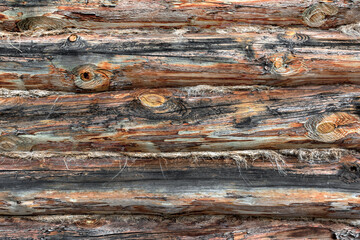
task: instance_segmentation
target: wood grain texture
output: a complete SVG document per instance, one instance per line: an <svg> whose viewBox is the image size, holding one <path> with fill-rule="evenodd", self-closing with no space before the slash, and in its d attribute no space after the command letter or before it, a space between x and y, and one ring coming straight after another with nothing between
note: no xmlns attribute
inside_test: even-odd
<svg viewBox="0 0 360 240"><path fill-rule="evenodd" d="M89 216L76 215L74 216L8 217L0 218L0 228L3 237L7 238L26 239L69 239L78 238L105 239L199 239L215 239L219 240L232 239L236 240L245 239L333 239L345 240L346 239L355 239L360 236L359 228L352 226L351 222L342 221L336 223L329 221L315 219L314 221L304 220L299 221L291 220L250 219L231 216L197 216L165 218L152 216L128 216L124 215L106 216L97 215Z"/></svg>
<svg viewBox="0 0 360 240"><path fill-rule="evenodd" d="M303 18L303 13L321 1L309 1L287 0L281 2L272 0L259 1L249 0L244 1L228 0L185 1L171 0L152 1L146 0L134 1L128 0L119 2L111 0L105 1L39 1L35 0L23 1L12 0L1 2L2 8L1 20L6 23L18 21L22 18L45 15L51 15L62 18L66 21L72 21L70 27L96 29L113 28L160 28L158 29L190 27L195 31L206 29L216 30L229 25L246 25L250 24L286 26L293 25L307 25L325 29L359 21L359 6L357 1L340 0L336 1L327 1L327 4L332 5L337 9L336 14L326 16L321 22L323 24L309 24Z"/></svg>
<svg viewBox="0 0 360 240"><path fill-rule="evenodd" d="M304 87L281 89L253 88L249 90L243 88L215 87L203 86L173 89L143 89L110 93L53 95L35 98L21 95L29 92L4 91L1 98L0 147L1 151L35 151L39 150L56 151L121 151L136 152L217 151L259 149L270 149L339 147L359 149L359 86L330 86Z"/></svg>
<svg viewBox="0 0 360 240"><path fill-rule="evenodd" d="M211 153L189 153L149 154L133 153L123 154L95 152L86 154L79 152L57 153L5 153L1 154L0 176L1 180L0 215L97 214L148 214L152 215L235 214L246 216L346 218L358 219L360 202L359 191L360 170L359 153L345 150L304 150L262 151L250 151Z"/></svg>
<svg viewBox="0 0 360 240"><path fill-rule="evenodd" d="M201 84L216 85L253 85L288 86L342 84L359 84L360 74L360 44L356 36L349 36L334 30L322 31L302 28L290 29L253 29L246 27L237 29L243 33L193 34L183 34L176 31L172 34L158 34L151 31L139 35L118 32L82 33L62 33L58 35L30 36L26 34L16 35L4 35L0 43L0 87L11 89L38 89L77 92L88 92L145 88L192 86ZM90 77L88 81L101 77L103 82L85 87L82 83L79 69L84 69L84 66L93 66L86 71Z"/></svg>
<svg viewBox="0 0 360 240"><path fill-rule="evenodd" d="M325 1L267 0L208 0L200 1L154 0L124 1L102 0L39 0L8 0L0 3L0 239L71 239L75 238L124 239L360 239L360 152L360 86L360 5L356 0Z"/></svg>

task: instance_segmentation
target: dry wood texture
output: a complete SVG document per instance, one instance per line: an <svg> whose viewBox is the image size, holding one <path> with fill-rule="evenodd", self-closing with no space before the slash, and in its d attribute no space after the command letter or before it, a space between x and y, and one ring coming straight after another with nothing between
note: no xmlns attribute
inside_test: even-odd
<svg viewBox="0 0 360 240"><path fill-rule="evenodd" d="M129 0L119 2L114 0L52 1L48 0L42 1L32 0L28 1L10 0L12 1L2 1L1 20L5 22L7 27L24 18L43 15L60 17L67 27L95 29L122 28L133 28L156 27L160 29L189 27L196 31L207 29L220 29L226 26L255 24L260 25L276 25L280 26L297 25L326 28L334 27L345 24L353 23L360 20L359 14L360 10L358 1L354 0L325 1L326 8L319 6L319 1L309 1L287 0L282 1L268 0L263 1L257 0L218 0L192 1L162 0L158 1L150 0L133 1Z"/></svg>
<svg viewBox="0 0 360 240"><path fill-rule="evenodd" d="M238 217L226 216L201 216L169 218L142 216L125 216L121 215L109 216L79 216L22 217L10 217L0 218L0 230L4 238L13 239L66 239L82 238L101 239L200 239L224 240L233 239L237 240L244 239L326 239L350 240L360 238L360 231L355 227L351 221L338 222L334 222L322 220L316 220L311 222L306 220L298 221L290 220L250 219Z"/></svg>
<svg viewBox="0 0 360 240"><path fill-rule="evenodd" d="M360 146L360 6L358 0L315 1L279 0L180 0L127 0L123 1L107 0L14 0L0 1L0 237L7 239L72 239L76 238L125 239L360 239Z"/></svg>
<svg viewBox="0 0 360 240"><path fill-rule="evenodd" d="M256 85L283 86L314 85L343 83L360 84L360 42L354 38L333 30L329 31L309 30L304 28L290 29L259 29L255 32L247 27L243 29L243 33L215 34L155 34L151 31L144 35L113 33L85 33L36 36L19 35L3 35L0 45L0 87L11 89L39 89L81 92L129 89L143 87L149 88L183 86L191 86L200 84L221 85ZM81 75L86 72L87 76Z"/></svg>
<svg viewBox="0 0 360 240"><path fill-rule="evenodd" d="M232 88L220 87L199 86L179 89L146 89L110 93L55 95L35 98L27 95L23 96L21 91L3 91L1 99L0 146L1 151L35 151L39 150L58 151L70 150L83 151L172 152L177 151L222 151L231 150L339 147L359 149L359 87L351 86L324 86L281 89L252 88L248 90L237 87Z"/></svg>
<svg viewBox="0 0 360 240"><path fill-rule="evenodd" d="M2 153L0 166L1 190L0 215L84 214L120 214L129 213L159 215L200 214L238 214L248 216L305 217L342 218L358 218L360 213L360 191L359 187L360 173L360 156L358 152L335 149L331 150L304 150L219 152L221 153L174 153L152 154L129 153L125 154L94 152L86 154L79 152L57 153Z"/></svg>

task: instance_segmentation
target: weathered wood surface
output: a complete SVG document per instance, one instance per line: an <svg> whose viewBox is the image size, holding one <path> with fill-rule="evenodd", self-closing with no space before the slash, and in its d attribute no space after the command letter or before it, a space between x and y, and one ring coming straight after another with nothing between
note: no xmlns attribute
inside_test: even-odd
<svg viewBox="0 0 360 240"><path fill-rule="evenodd" d="M90 216L74 215L76 216L22 217L8 217L0 218L0 229L2 237L10 239L72 239L76 238L107 239L199 239L235 240L246 239L327 239L351 240L360 238L360 230L350 221L341 221L335 222L316 219L312 221L304 219L300 221L290 220L250 219L238 217L226 216L198 216L165 218L159 217L114 215L116 216L100 216L98 215Z"/></svg>
<svg viewBox="0 0 360 240"><path fill-rule="evenodd" d="M125 91L108 93L55 95L37 97L50 92L35 92L31 97L27 91L3 91L1 96L0 149L4 151L36 151L40 150L57 151L126 151L133 152L220 151L248 149L324 148L337 147L358 149L360 141L359 132L359 86L339 86L335 85L278 89L256 88L245 89L237 87L233 88L201 86L188 88Z"/></svg>
<svg viewBox="0 0 360 240"><path fill-rule="evenodd" d="M158 215L201 214L237 214L246 216L294 217L349 218L358 219L360 215L360 191L359 187L360 173L360 156L358 152L335 149L331 150L304 150L222 152L218 153L173 153L151 154L132 153L124 154L96 152L85 154L80 152L52 153L41 152L37 153L2 153L0 168L0 195L0 215L93 214L122 214L126 213Z"/></svg>
<svg viewBox="0 0 360 240"><path fill-rule="evenodd" d="M62 0L26 1L0 1L0 87L27 91L0 90L0 216L0 234L6 238L71 239L77 237L107 239L180 239L275 239L355 239L360 238L359 220L360 216L360 139L359 88L360 70L360 2L343 0L326 2L285 0L206 1L142 0L138 1ZM138 214L142 216L107 216L103 214ZM191 86L200 84L236 86L232 87ZM268 220L263 217L280 217L288 220ZM262 217L263 219L245 219L238 216ZM308 221L304 218L329 219ZM23 217L3 217L16 214ZM289 218L303 218L300 222Z"/></svg>
<svg viewBox="0 0 360 240"><path fill-rule="evenodd" d="M220 29L227 26L252 24L285 26L294 25L320 27L324 29L360 21L359 13L360 9L358 1L341 0L337 1L325 1L336 10L329 12L324 11L325 16L316 15L317 23L309 23L303 18L304 13L311 11L321 1L309 1L287 0L282 1L268 0L263 1L246 0L188 1L169 0L153 1L146 0L136 1L129 0L120 2L111 0L105 1L98 0L92 1L40 1L36 0L24 1L13 0L7 1L2 0L1 5L1 19L6 27L16 31L15 22L27 17L46 15L55 16L63 19L67 27L95 29L122 28L155 28L163 29L189 27L194 31L207 29L211 30Z"/></svg>
<svg viewBox="0 0 360 240"><path fill-rule="evenodd" d="M150 31L145 35L114 33L80 33L73 35L69 33L54 35L35 36L19 35L3 35L0 44L0 87L11 89L37 89L81 92L128 89L145 87L150 88L182 86L190 86L202 84L217 85L254 85L285 86L314 85L343 83L360 84L360 42L353 36L349 36L337 31L308 30L304 28L292 29L257 29L257 32L251 29L243 28L244 33L218 34L157 34ZM88 82L97 78L103 83L101 87L95 85L83 86L81 82ZM80 75L85 72L88 77Z"/></svg>

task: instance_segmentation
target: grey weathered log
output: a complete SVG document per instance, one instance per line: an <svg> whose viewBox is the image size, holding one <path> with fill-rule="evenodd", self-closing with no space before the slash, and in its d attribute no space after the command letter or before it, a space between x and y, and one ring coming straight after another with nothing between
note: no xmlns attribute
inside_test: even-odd
<svg viewBox="0 0 360 240"><path fill-rule="evenodd" d="M126 154L95 152L85 154L80 152L56 153L41 152L37 153L5 153L1 154L0 176L1 180L0 207L0 215L94 214L122 214L126 213L160 215L199 214L238 214L246 216L346 218L359 219L359 200L360 158L359 153L340 149L326 150L304 150L285 150L279 151L261 150L214 153L164 153L156 154L130 153Z"/></svg>

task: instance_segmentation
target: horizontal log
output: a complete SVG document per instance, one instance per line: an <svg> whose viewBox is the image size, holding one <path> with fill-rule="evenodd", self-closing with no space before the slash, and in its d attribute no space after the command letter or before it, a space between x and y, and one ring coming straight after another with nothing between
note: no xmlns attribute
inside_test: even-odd
<svg viewBox="0 0 360 240"><path fill-rule="evenodd" d="M322 148L338 147L359 149L359 86L334 86L320 86L279 89L199 86L195 87L172 89L142 89L131 91L89 94L64 94L47 96L38 91L31 95L26 91L2 90L1 96L0 151L36 151L40 150L57 151L123 151L134 152L217 151L259 149ZM36 98L33 96L45 96Z"/></svg>
<svg viewBox="0 0 360 240"><path fill-rule="evenodd" d="M145 35L129 35L102 33L87 33L35 36L19 35L4 36L0 42L0 87L11 89L35 89L80 92L87 92L141 88L192 86L201 84L216 85L253 85L286 86L336 84L340 83L359 84L360 74L360 45L355 35L349 36L337 31L325 31L301 29L259 29L255 33L253 29L243 28L243 33L199 34L154 34L150 32Z"/></svg>
<svg viewBox="0 0 360 240"><path fill-rule="evenodd" d="M359 202L360 156L358 152L337 149L327 150L303 150L261 151L251 151L199 153L171 153L153 154L131 153L126 154L94 152L86 154L77 152L57 153L40 152L36 153L1 153L0 186L2 190L0 197L0 215L96 214L122 214L126 213L160 215L199 214L238 214L247 216L297 217L346 218L359 219Z"/></svg>
<svg viewBox="0 0 360 240"><path fill-rule="evenodd" d="M241 1L229 1L225 0L213 1L179 1L173 0L149 1L145 0L137 1L126 0L120 3L116 1L85 1L41 1L33 0L20 2L16 0L1 2L1 19L9 29L10 24L27 17L40 16L54 16L62 18L66 27L72 27L96 29L121 28L169 28L192 27L194 31L206 29L218 29L224 26L235 25L246 25L250 24L288 26L293 25L303 25L313 27L329 28L358 21L360 9L356 2L343 0L337 1L330 1L321 4L317 1L307 2L295 0L287 0L279 2L274 0L256 1L251 0Z"/></svg>
<svg viewBox="0 0 360 240"><path fill-rule="evenodd" d="M165 218L161 217L137 216L115 215L117 216L103 216L99 215L89 216L77 215L73 216L9 217L0 218L0 230L4 238L28 239L29 238L38 239L45 238L50 240L55 239L87 238L98 239L186 239L217 239L221 240L230 239L302 239L306 238L311 239L355 239L360 236L359 228L352 226L352 221L341 221L335 222L331 221L319 220L312 221L306 220L290 220L250 219L233 216L197 216Z"/></svg>

